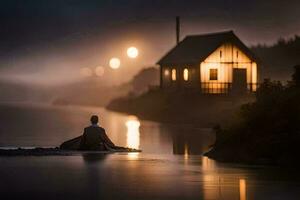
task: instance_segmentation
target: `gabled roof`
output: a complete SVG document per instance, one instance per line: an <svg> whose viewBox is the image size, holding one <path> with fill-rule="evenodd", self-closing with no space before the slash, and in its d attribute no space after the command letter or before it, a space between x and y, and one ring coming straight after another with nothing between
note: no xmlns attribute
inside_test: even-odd
<svg viewBox="0 0 300 200"><path fill-rule="evenodd" d="M156 63L160 65L165 64L186 64L199 63L206 59L210 54L223 44L227 42L231 42L235 45L254 61L258 60L256 57L240 39L235 35L233 31L223 32L213 33L201 35L194 35L185 37L181 42L172 49L163 57Z"/></svg>

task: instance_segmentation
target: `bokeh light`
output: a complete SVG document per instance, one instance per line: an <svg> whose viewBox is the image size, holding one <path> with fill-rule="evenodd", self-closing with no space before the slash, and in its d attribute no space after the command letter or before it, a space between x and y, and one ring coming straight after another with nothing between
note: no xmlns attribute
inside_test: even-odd
<svg viewBox="0 0 300 200"><path fill-rule="evenodd" d="M113 69L118 69L120 67L121 63L120 59L119 59L115 57L113 58L111 58L109 62L110 67Z"/></svg>
<svg viewBox="0 0 300 200"><path fill-rule="evenodd" d="M93 75L93 73L92 69L91 69L88 67L84 67L80 69L80 74L85 77L89 77Z"/></svg>
<svg viewBox="0 0 300 200"><path fill-rule="evenodd" d="M136 58L138 56L139 52L137 48L135 47L131 47L127 49L127 53L128 57L132 58Z"/></svg>
<svg viewBox="0 0 300 200"><path fill-rule="evenodd" d="M98 66L95 68L95 72L96 76L100 76L99 77L103 76L105 71L104 67L100 66Z"/></svg>

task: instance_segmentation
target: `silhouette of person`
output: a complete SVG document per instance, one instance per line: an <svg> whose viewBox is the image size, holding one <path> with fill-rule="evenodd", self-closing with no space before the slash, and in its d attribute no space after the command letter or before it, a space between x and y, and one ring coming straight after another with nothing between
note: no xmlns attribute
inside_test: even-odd
<svg viewBox="0 0 300 200"><path fill-rule="evenodd" d="M84 132L80 143L80 150L111 150L116 148L116 147L106 134L105 129L99 126L98 127L98 123L99 119L97 115L93 115L90 119L91 123L91 126L84 128Z"/></svg>

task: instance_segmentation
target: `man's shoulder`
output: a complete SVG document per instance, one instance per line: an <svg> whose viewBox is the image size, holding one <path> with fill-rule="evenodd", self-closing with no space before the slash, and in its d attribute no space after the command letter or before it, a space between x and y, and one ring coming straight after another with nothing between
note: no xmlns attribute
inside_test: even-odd
<svg viewBox="0 0 300 200"><path fill-rule="evenodd" d="M105 129L99 126L89 126L84 128L85 131L90 130L95 130L95 129L99 131L105 131Z"/></svg>
<svg viewBox="0 0 300 200"><path fill-rule="evenodd" d="M96 128L100 131L105 131L105 129L99 126Z"/></svg>

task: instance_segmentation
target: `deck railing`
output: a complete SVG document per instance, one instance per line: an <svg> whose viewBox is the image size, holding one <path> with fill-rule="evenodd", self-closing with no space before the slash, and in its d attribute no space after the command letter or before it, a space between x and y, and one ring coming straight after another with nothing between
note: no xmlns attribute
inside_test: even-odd
<svg viewBox="0 0 300 200"><path fill-rule="evenodd" d="M202 93L211 94L224 94L229 93L232 87L232 85L231 83L215 82L202 82L201 85L201 91Z"/></svg>
<svg viewBox="0 0 300 200"><path fill-rule="evenodd" d="M229 94L232 90L232 83L222 82L202 82L201 85L201 92L207 94ZM257 83L248 83L247 86L247 91L245 92L255 92L259 86L259 84Z"/></svg>

